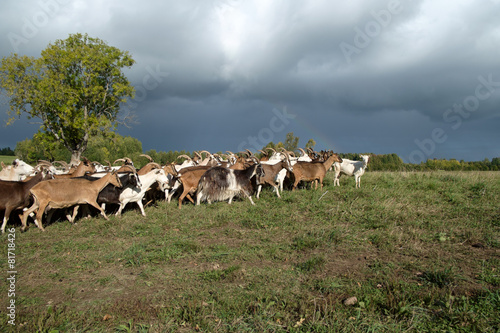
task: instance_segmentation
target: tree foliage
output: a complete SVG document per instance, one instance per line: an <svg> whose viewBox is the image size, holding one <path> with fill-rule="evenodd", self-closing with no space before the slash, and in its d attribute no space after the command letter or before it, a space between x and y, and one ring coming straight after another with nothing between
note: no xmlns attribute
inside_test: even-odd
<svg viewBox="0 0 500 333"><path fill-rule="evenodd" d="M306 143L305 148L307 149L309 148L314 149L314 148L316 144L315 140L311 139L308 139L310 140Z"/></svg>
<svg viewBox="0 0 500 333"><path fill-rule="evenodd" d="M287 151L291 151L295 153L298 147L299 137L295 137L292 131L286 134L286 136L285 141L283 145L284 147Z"/></svg>
<svg viewBox="0 0 500 333"><path fill-rule="evenodd" d="M10 147L7 147L0 149L0 155L7 156L14 156L15 154L15 153Z"/></svg>
<svg viewBox="0 0 500 333"><path fill-rule="evenodd" d="M112 162L119 158L128 157L132 159L136 165L142 165L147 163L144 157L139 156L142 152L142 143L138 140L129 136L124 137L114 132L101 132L89 138L88 148L84 155L90 160L99 162L106 165L106 161ZM60 160L68 162L71 157L70 153L61 143L54 141L50 142L46 141L42 144L43 134L38 133L31 139L27 139L17 143L15 150L17 156L28 163L35 164L41 159L51 161Z"/></svg>
<svg viewBox="0 0 500 333"><path fill-rule="evenodd" d="M38 139L48 143L51 138L63 145L71 154L73 161L78 160L87 147L90 137L103 130L115 128L120 105L134 95L134 90L123 73L121 68L133 66L134 61L128 53L108 45L99 39L80 34L69 35L66 40L58 40L43 50L39 58L15 55L3 58L0 69L0 85L9 99L9 124L22 114L26 114L29 119L37 118L42 122Z"/></svg>

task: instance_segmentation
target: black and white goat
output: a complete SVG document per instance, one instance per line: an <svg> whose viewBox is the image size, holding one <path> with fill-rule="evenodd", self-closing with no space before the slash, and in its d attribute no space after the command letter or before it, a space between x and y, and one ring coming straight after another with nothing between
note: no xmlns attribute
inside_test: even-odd
<svg viewBox="0 0 500 333"><path fill-rule="evenodd" d="M253 205L255 205L251 197L254 190L250 179L255 176L263 177L265 173L260 163L256 163L242 170L234 170L218 166L211 168L204 173L199 182L197 192L197 205L199 205L201 201L206 201L209 203L216 201L224 201L228 199L230 205L234 196L243 194L248 198Z"/></svg>

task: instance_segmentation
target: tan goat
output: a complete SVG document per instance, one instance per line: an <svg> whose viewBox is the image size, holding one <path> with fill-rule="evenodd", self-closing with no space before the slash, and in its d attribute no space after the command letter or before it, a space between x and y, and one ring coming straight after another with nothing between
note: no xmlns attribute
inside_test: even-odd
<svg viewBox="0 0 500 333"><path fill-rule="evenodd" d="M299 182L302 181L315 181L316 185L315 189L318 188L318 180L322 189L323 185L323 180L326 174L327 170L329 170L333 163L337 162L341 163L342 159L336 154L332 153L325 162L305 162L299 161L293 165L293 174L295 179L292 191L296 189Z"/></svg>
<svg viewBox="0 0 500 333"><path fill-rule="evenodd" d="M42 218L46 208L65 208L82 204L87 204L91 205L100 211L105 218L108 219L104 211L96 201L100 191L107 185L111 184L118 187L123 187L116 171L108 174L97 180L89 180L84 178L56 179L48 180L37 184L31 188L30 192L34 199L34 203L29 209L25 211L22 217L22 226L21 231L25 230L27 226L27 216L38 209L36 216L35 223L41 231L45 231L42 222Z"/></svg>
<svg viewBox="0 0 500 333"><path fill-rule="evenodd" d="M194 205L194 202L191 196L196 192L201 176L209 169L212 167L208 166L196 166L194 167L188 167L183 169L178 172L177 176L179 181L183 186L183 193L179 197L179 209L181 209L183 200L186 196Z"/></svg>
<svg viewBox="0 0 500 333"><path fill-rule="evenodd" d="M87 172L92 173L96 172L95 166L93 165L91 161L86 158L84 158L73 171L69 172L71 173L54 175L55 179L65 179L84 176Z"/></svg>

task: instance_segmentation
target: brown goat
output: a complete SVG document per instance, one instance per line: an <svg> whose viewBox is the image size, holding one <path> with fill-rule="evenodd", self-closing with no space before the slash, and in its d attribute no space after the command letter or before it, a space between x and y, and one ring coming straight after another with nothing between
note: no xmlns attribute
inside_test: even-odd
<svg viewBox="0 0 500 333"><path fill-rule="evenodd" d="M268 164L264 161L261 165L262 165L265 175L262 177L257 177L257 191L256 198L259 199L260 193L263 185L267 184L272 186L275 190L278 197L281 198L279 191L279 183L277 178L279 173L284 169L289 172L293 172L293 168L290 162L290 159L288 153L285 153L285 159L275 164Z"/></svg>
<svg viewBox="0 0 500 333"><path fill-rule="evenodd" d="M54 175L54 178L59 179L65 179L84 176L87 172L92 173L96 172L95 166L94 166L92 162L85 158L84 158L72 172L66 174L62 174Z"/></svg>
<svg viewBox="0 0 500 333"><path fill-rule="evenodd" d="M45 231L42 222L42 218L46 208L65 208L82 204L89 204L99 210L106 219L108 219L103 209L98 205L97 200L99 193L106 185L111 184L118 187L122 187L121 182L116 172L112 172L97 180L89 180L84 178L56 179L48 180L37 184L31 188L30 192L34 199L34 203L29 209L25 211L22 217L22 226L21 231L25 230L27 226L27 216L38 209L35 222L40 230Z"/></svg>
<svg viewBox="0 0 500 333"><path fill-rule="evenodd" d="M38 172L36 175L25 181L6 181L0 180L0 211L5 210L3 222L1 228L1 232L4 233L7 222L12 211L25 208L30 205L30 189L41 181L43 180L52 179L52 174L44 176L45 172Z"/></svg>
<svg viewBox="0 0 500 333"><path fill-rule="evenodd" d="M302 181L315 181L316 185L315 189L318 188L318 180L322 189L323 185L323 180L327 172L335 162L341 163L342 159L336 154L332 153L325 162L304 162L300 161L293 165L293 174L295 179L292 191L296 189L299 182Z"/></svg>
<svg viewBox="0 0 500 333"><path fill-rule="evenodd" d="M183 193L179 197L179 209L181 209L183 200L186 196L194 205L194 201L191 196L196 192L201 177L209 168L210 170L211 166L196 166L194 167L189 167L181 169L177 174L178 180L182 183L183 187Z"/></svg>

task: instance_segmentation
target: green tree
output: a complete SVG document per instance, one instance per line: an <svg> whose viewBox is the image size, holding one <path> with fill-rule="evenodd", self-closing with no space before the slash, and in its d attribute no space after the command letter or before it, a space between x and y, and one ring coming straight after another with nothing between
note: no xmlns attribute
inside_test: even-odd
<svg viewBox="0 0 500 333"><path fill-rule="evenodd" d="M299 137L295 137L293 134L293 132L290 132L286 134L286 136L285 141L283 145L286 150L289 151L295 152L297 150L299 139Z"/></svg>
<svg viewBox="0 0 500 333"><path fill-rule="evenodd" d="M316 144L316 143L313 139L309 139L309 140L305 146L306 150L307 149L309 148L314 149L314 147Z"/></svg>
<svg viewBox="0 0 500 333"><path fill-rule="evenodd" d="M76 163L85 151L90 137L103 129L116 128L119 106L134 95L134 89L121 70L125 67L131 67L135 62L128 53L108 45L99 39L80 34L69 35L66 40L58 40L42 51L40 59L16 54L3 58L0 67L0 85L9 99L9 124L22 114L27 114L28 118L38 118L42 121L40 131L47 135L41 139L44 144L55 140L62 144L71 154L71 162Z"/></svg>
<svg viewBox="0 0 500 333"><path fill-rule="evenodd" d="M106 165L106 161L112 162L120 158L129 157L139 166L147 163L144 157L139 157L142 152L142 143L137 139L130 137L124 137L114 132L110 131L108 132L101 132L93 136L89 140L88 145L85 155L89 160L96 161ZM18 157L31 164L36 164L39 159L53 161L57 160L68 161L71 159L71 154L62 144L56 141L50 141L43 138L44 133L37 133L32 138L17 143L15 152Z"/></svg>
<svg viewBox="0 0 500 333"><path fill-rule="evenodd" d="M4 148L0 149L0 155L9 156L13 156L15 155L14 151L9 147Z"/></svg>

